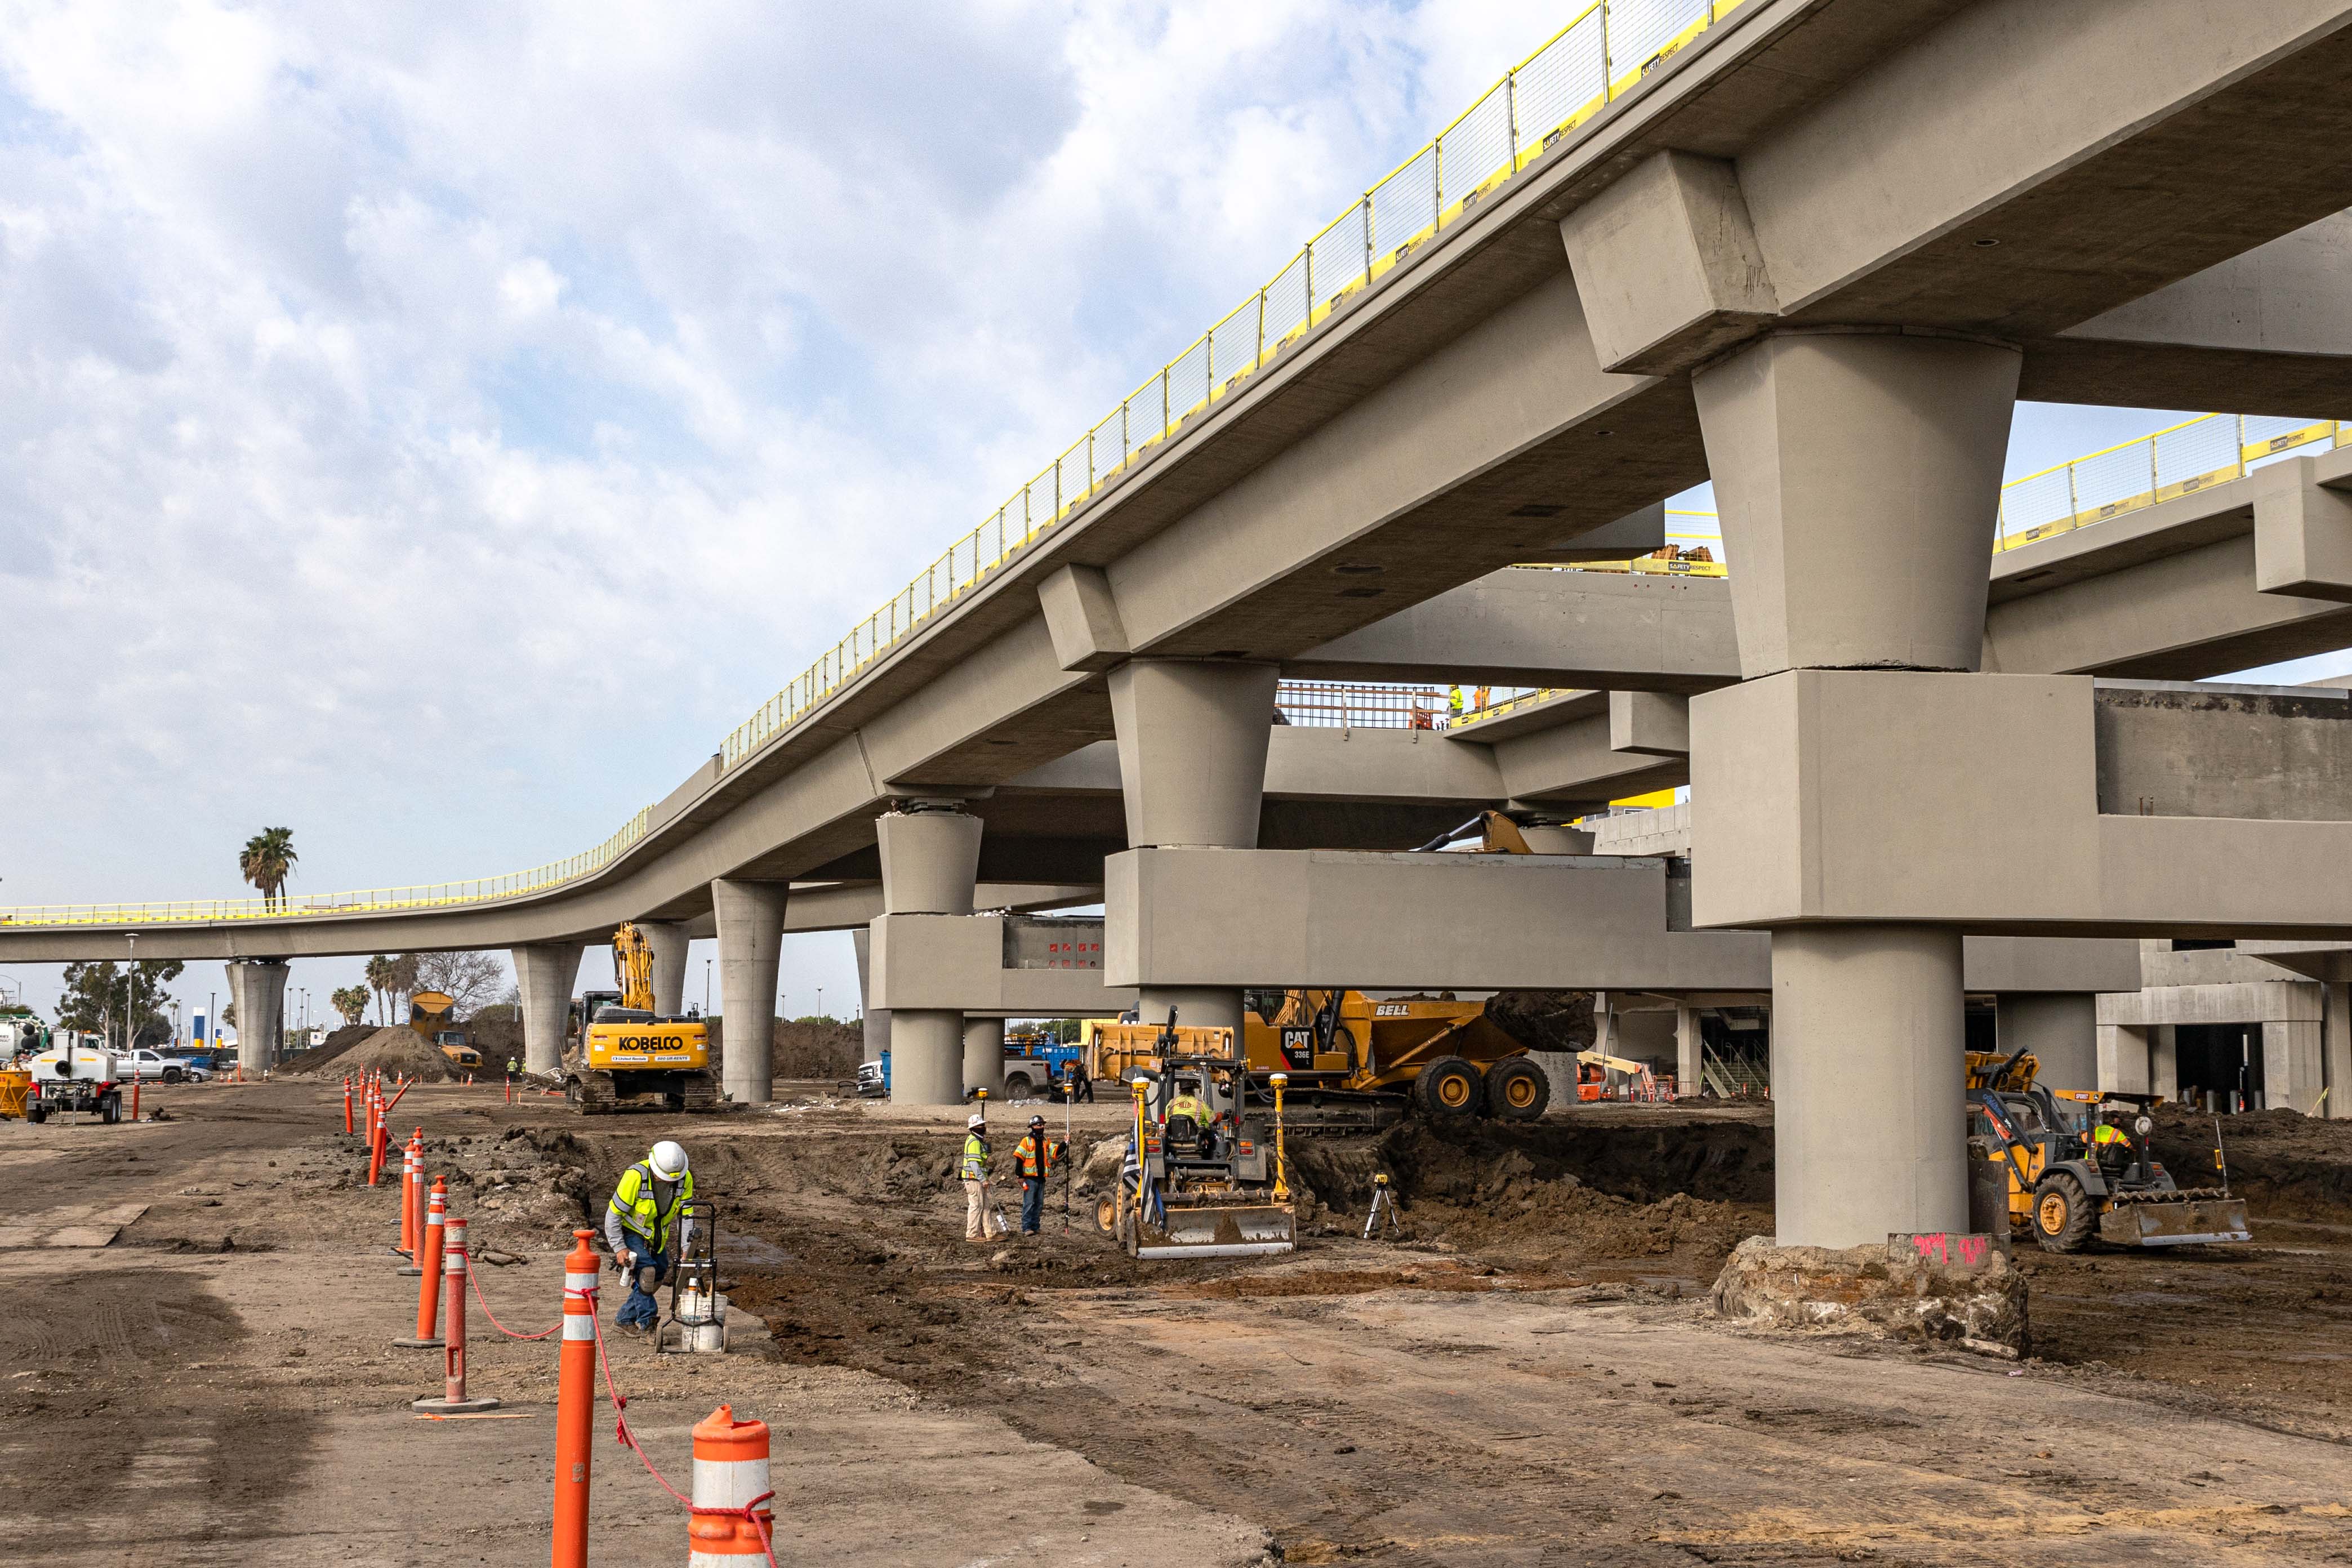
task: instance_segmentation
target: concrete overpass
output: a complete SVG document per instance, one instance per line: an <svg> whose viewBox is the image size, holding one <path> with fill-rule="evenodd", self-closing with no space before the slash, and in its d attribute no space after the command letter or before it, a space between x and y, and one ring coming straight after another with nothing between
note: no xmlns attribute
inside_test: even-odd
<svg viewBox="0 0 2352 1568"><path fill-rule="evenodd" d="M1108 885L1150 886L1166 856L1258 853L1275 682L1283 667L1518 560L1556 558L1705 477L1723 500L1738 668L1726 672L1676 646L1654 662L1685 692L1696 805L1693 923L1768 929L1780 1028L1782 1237L1827 1243L1960 1223L1956 1078L1963 930L2130 932L2247 921L2295 934L2352 926L2333 888L2294 881L2334 850L2339 824L2110 818L2097 811L2095 704L2080 677L1984 675L1990 521L2015 397L2325 415L2347 401L2336 218L2352 200L2351 5L2293 0L2224 16L2191 0L2024 1L1748 0L1454 208L1437 184L1434 229L1364 265L1366 278L1139 447L1123 404L1117 461L1050 514L927 580L906 613L803 678L589 868L478 901L470 945L521 942L528 989L557 941L627 918L716 918L732 1016L764 1014L793 883L870 852L884 888L877 942L899 918L970 913L992 799L1043 762L1116 741L1125 837ZM912 1098L951 1093L961 1034L953 1009L900 1010L896 1081ZM1144 943L1106 975L1207 1022L1234 1015L1238 979L1156 974ZM1809 763L1826 746L1938 828L1896 861L1886 814ZM2283 904L2218 895L2209 877L2226 852L2286 856ZM1668 713L1615 701L1630 738L1673 754ZM2027 833L1990 807L2012 791L2064 805ZM764 1063L729 1064L730 1093L764 1095ZM2022 755L1988 759L1976 736L2017 736ZM2145 856L2208 876L2135 876Z"/></svg>

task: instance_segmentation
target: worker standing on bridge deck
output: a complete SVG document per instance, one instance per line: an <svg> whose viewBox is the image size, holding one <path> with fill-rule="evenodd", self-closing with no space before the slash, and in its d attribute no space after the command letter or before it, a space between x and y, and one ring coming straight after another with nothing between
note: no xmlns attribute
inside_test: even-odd
<svg viewBox="0 0 2352 1568"><path fill-rule="evenodd" d="M985 1115L978 1112L968 1118L967 1131L959 1169L967 1197L967 1241L983 1241L1003 1234L1004 1225L994 1210L990 1186L992 1157L987 1139Z"/></svg>
<svg viewBox="0 0 2352 1568"><path fill-rule="evenodd" d="M1067 1159L1067 1145L1049 1142L1043 1115L1032 1115L1027 1134L1016 1147L1015 1160L1023 1188L1021 1234L1030 1236L1041 1234L1044 1197L1051 1169Z"/></svg>
<svg viewBox="0 0 2352 1568"><path fill-rule="evenodd" d="M672 1260L671 1226L681 1206L693 1196L693 1181L686 1152L678 1143L667 1140L655 1143L646 1159L630 1166L619 1178L605 1215L605 1237L616 1263L630 1281L630 1293L615 1320L619 1327L639 1334L652 1333L660 1319L653 1291L668 1274ZM679 1228L677 1243L681 1249L693 1232L690 1215Z"/></svg>

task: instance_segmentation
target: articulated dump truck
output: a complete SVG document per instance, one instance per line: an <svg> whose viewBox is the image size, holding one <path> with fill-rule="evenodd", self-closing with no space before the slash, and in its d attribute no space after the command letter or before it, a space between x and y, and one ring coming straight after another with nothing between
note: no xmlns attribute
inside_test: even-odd
<svg viewBox="0 0 2352 1568"><path fill-rule="evenodd" d="M1593 1043L1590 993L1505 993L1487 1002L1418 997L1375 999L1355 991L1297 988L1249 993L1244 1029L1250 1104L1270 1110L1272 1074L1286 1076L1286 1127L1295 1134L1379 1131L1414 1108L1433 1118L1532 1121L1543 1115L1553 1093L1550 1077L1527 1056L1531 1046L1569 1055ZM1153 1024L1088 1021L1083 1038L1094 1076L1124 1079L1154 1057L1160 1028Z"/></svg>

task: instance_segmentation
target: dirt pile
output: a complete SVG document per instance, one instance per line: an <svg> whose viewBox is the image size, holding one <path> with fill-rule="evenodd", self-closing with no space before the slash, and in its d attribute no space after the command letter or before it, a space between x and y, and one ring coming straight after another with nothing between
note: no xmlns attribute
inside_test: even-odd
<svg viewBox="0 0 2352 1568"><path fill-rule="evenodd" d="M320 1046L283 1058L276 1069L280 1072L303 1073L313 1072L329 1062L336 1060L356 1046L378 1032L377 1026L362 1024L343 1026L333 1030Z"/></svg>
<svg viewBox="0 0 2352 1568"><path fill-rule="evenodd" d="M429 1081L443 1081L464 1075L448 1058L405 1025L380 1027L337 1051L331 1044L289 1059L277 1070L297 1076L316 1078L335 1077L365 1069L380 1070L386 1075Z"/></svg>
<svg viewBox="0 0 2352 1568"><path fill-rule="evenodd" d="M1582 991L1518 991L1499 992L1486 1002L1486 1016L1512 1038L1531 1050L1571 1053L1591 1048L1596 1038L1592 993Z"/></svg>
<svg viewBox="0 0 2352 1568"><path fill-rule="evenodd" d="M1444 1125L1414 1117L1373 1140L1307 1140L1293 1148L1295 1173L1316 1205L1357 1216L1368 1210L1376 1172L1390 1174L1413 1235L1528 1262L1680 1257L1705 1279L1747 1237L1769 1228L1769 1129L1742 1124L1685 1122L1651 1127Z"/></svg>
<svg viewBox="0 0 2352 1568"><path fill-rule="evenodd" d="M856 1023L815 1023L779 1020L775 1023L771 1061L772 1078L784 1079L851 1080L863 1056L863 1026ZM724 1051L724 1018L712 1016L708 1022L714 1060Z"/></svg>
<svg viewBox="0 0 2352 1568"><path fill-rule="evenodd" d="M2317 1120L2290 1110L2270 1110L2221 1118L2221 1131L2231 1191L2246 1198L2254 1217L2336 1223L2352 1222L2352 1121ZM2218 1184L2219 1173L2214 1168L2215 1119L2183 1108L2168 1106L2156 1110L2153 1140L2157 1155L2181 1187Z"/></svg>

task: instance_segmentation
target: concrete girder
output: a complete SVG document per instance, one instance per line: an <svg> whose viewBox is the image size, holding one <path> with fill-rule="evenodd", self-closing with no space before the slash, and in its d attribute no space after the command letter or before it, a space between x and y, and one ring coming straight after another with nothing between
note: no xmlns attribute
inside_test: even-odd
<svg viewBox="0 0 2352 1568"><path fill-rule="evenodd" d="M555 1075L562 1072L562 1052L568 1029L569 1011L583 952L579 943L541 943L513 948L509 954L516 974L523 1030L526 1069L533 1075Z"/></svg>
<svg viewBox="0 0 2352 1568"><path fill-rule="evenodd" d="M721 1086L729 1100L744 1104L767 1104L772 1100L772 1054L778 976L789 883L723 879L710 884L716 917L722 1015L727 1021L722 1038Z"/></svg>

